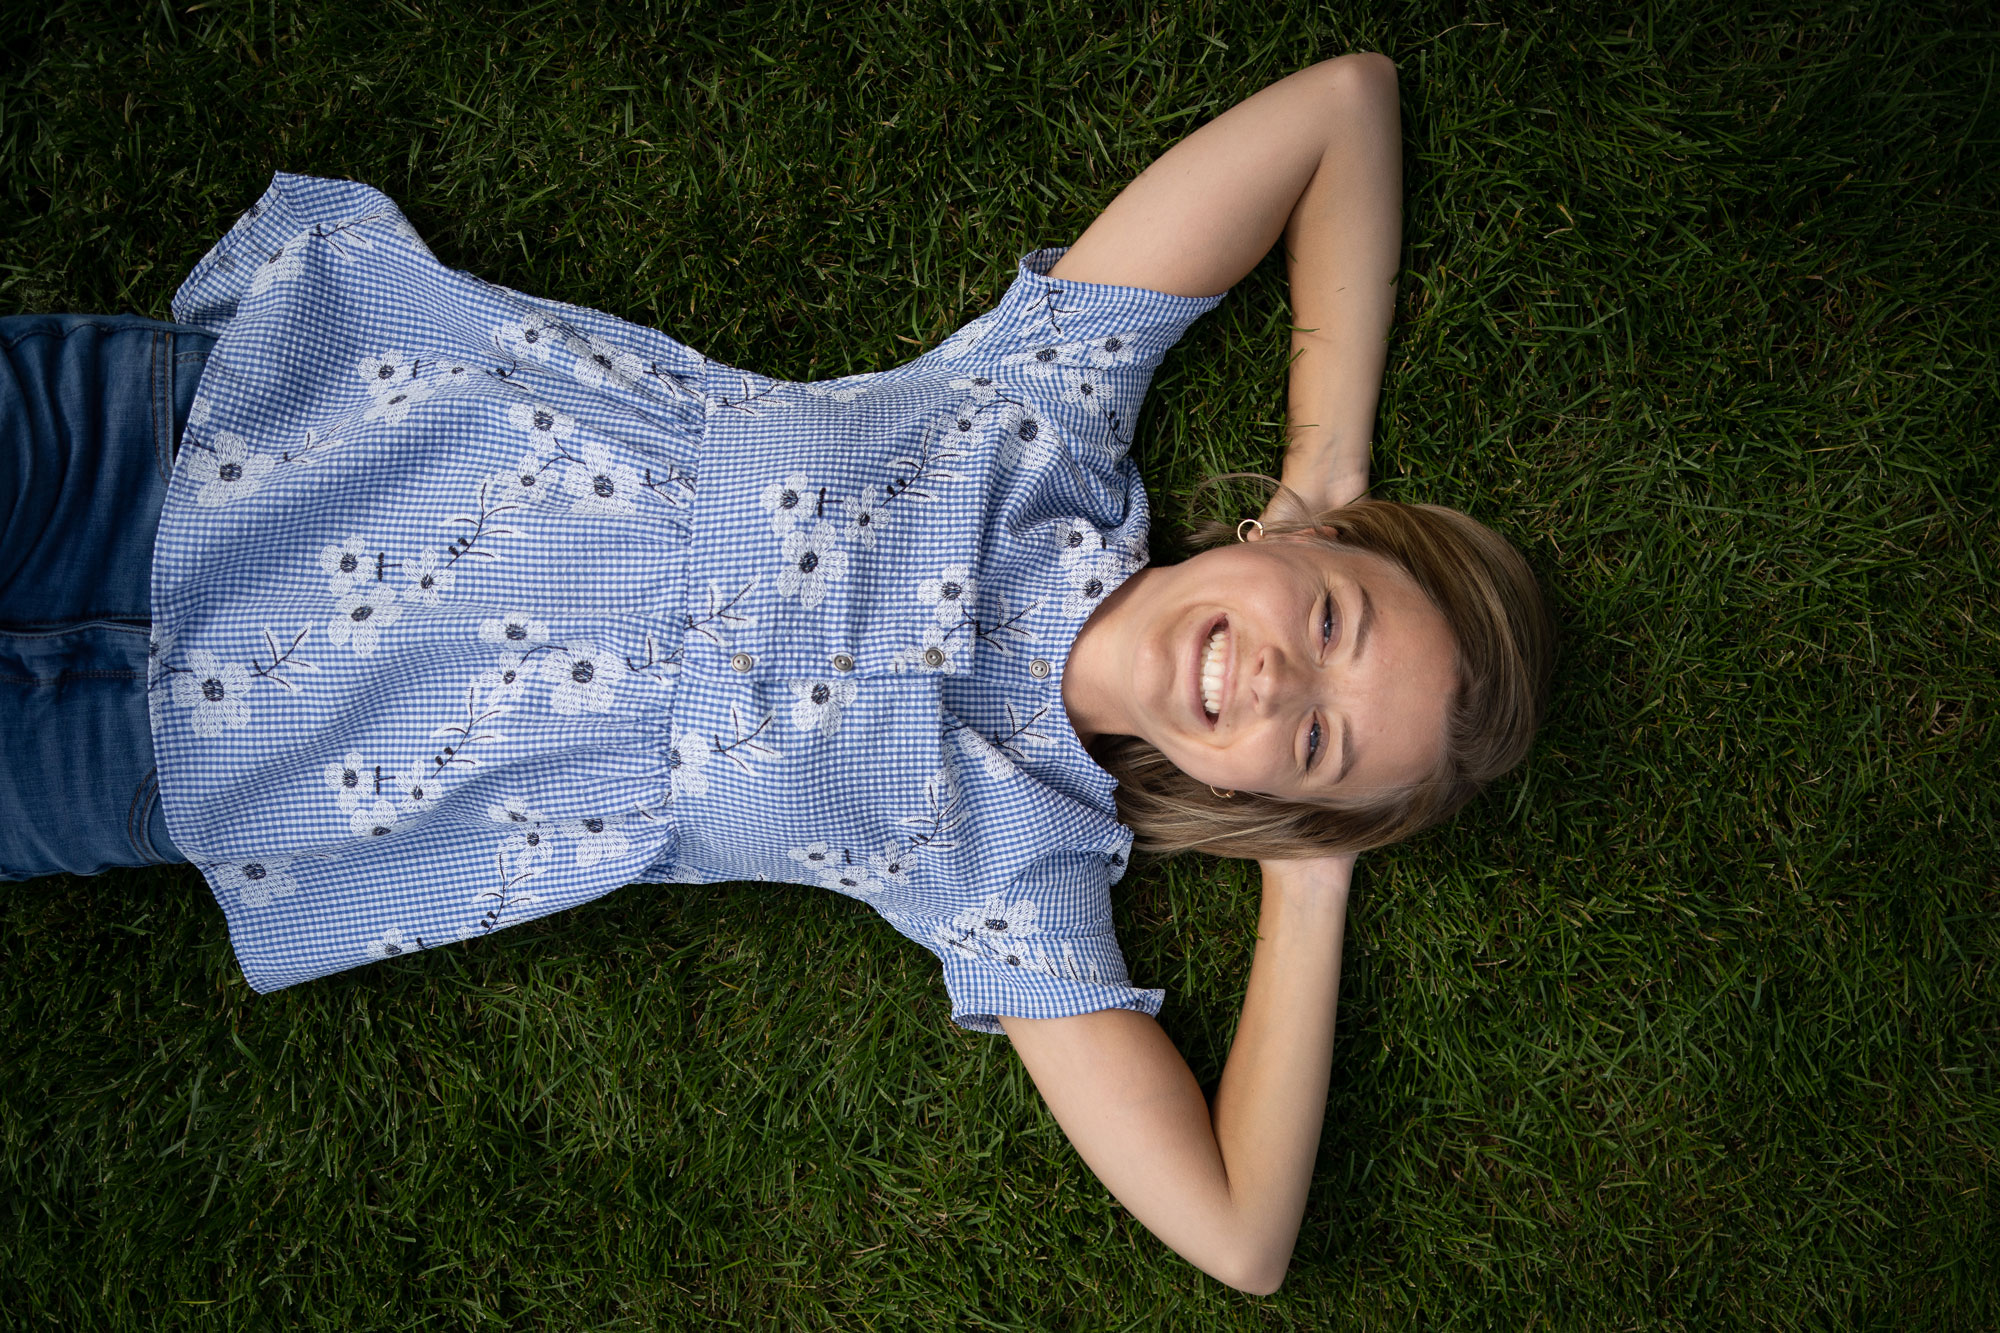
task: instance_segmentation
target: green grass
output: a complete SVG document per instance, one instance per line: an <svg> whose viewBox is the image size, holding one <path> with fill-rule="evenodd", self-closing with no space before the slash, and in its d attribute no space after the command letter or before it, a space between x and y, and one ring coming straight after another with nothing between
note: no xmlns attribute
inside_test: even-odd
<svg viewBox="0 0 2000 1333"><path fill-rule="evenodd" d="M1268 1301L1234 1295L1173 1258L1112 1203L1067 1148L1003 1043L951 1028L931 959L852 903L802 888L636 889L496 937L257 998L240 981L214 903L187 869L0 889L0 1320L9 1328L881 1327L1991 1330L2000 1320L2000 894L1996 559L2000 40L1985 6L1660 4L1636 19L1587 7L1036 3L995 6L545 4L516 15L422 1L112 5L55 0L0 17L0 310L166 310L179 279L277 168L367 179L396 197L444 260L500 282L662 326L719 359L799 378L893 365L997 299L1021 250L1071 238L1151 156L1232 102L1315 58L1375 47L1402 64L1408 169L1406 273L1376 452L1381 494L1461 505L1517 537L1545 577L1566 633L1554 715L1531 761L1450 827L1366 860L1355 901L1337 1063L1318 1172L1290 1281ZM1138 449L1169 529L1207 471L1276 465L1286 312L1281 271L1267 263L1185 341L1151 395ZM1136 977L1171 991L1164 1020L1205 1081L1216 1076L1244 982L1256 897L1245 867L1188 858L1143 867L1119 891L1120 930Z"/></svg>

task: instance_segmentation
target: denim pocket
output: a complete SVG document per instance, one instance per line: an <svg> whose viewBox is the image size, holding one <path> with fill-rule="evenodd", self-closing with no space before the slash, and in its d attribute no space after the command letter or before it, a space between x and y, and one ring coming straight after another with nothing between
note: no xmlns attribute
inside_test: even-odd
<svg viewBox="0 0 2000 1333"><path fill-rule="evenodd" d="M128 808L127 837L139 864L152 865L184 863L187 859L172 841L167 829L160 793L157 768L152 768L140 781Z"/></svg>

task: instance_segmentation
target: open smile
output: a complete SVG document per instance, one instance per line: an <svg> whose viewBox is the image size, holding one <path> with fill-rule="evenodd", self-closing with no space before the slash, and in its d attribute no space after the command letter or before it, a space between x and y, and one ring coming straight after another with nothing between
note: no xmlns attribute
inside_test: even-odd
<svg viewBox="0 0 2000 1333"><path fill-rule="evenodd" d="M1209 729L1214 729L1229 698L1233 663L1233 639L1226 617L1220 617L1203 627L1194 645L1191 685L1195 711Z"/></svg>

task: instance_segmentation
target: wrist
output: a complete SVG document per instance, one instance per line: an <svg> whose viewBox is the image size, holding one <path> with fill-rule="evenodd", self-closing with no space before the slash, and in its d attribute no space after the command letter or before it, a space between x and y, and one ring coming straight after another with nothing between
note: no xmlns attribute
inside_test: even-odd
<svg viewBox="0 0 2000 1333"><path fill-rule="evenodd" d="M1265 896L1312 910L1332 909L1337 913L1344 913L1350 892L1354 856L1350 854L1306 860L1269 861L1260 862Z"/></svg>
<svg viewBox="0 0 2000 1333"><path fill-rule="evenodd" d="M1308 457L1301 457L1296 444L1281 473L1281 481L1315 514L1365 498L1369 482L1368 449L1365 444L1357 450L1340 451L1332 449L1311 450Z"/></svg>

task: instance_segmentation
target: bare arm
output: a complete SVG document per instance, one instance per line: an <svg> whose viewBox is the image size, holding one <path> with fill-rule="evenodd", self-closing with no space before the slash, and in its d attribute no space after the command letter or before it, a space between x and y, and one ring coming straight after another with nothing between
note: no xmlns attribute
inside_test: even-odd
<svg viewBox="0 0 2000 1333"><path fill-rule="evenodd" d="M1223 291L1244 277L1282 236L1286 249L1294 318L1284 482L1317 509L1359 498L1367 489L1369 452L1394 300L1401 222L1400 126L1394 65L1380 55L1358 54L1323 62L1273 84L1196 131L1160 158L1119 194L1052 271L1055 277L1149 288L1186 296Z"/></svg>
<svg viewBox="0 0 2000 1333"><path fill-rule="evenodd" d="M1114 1195L1161 1240L1197 1267L1233 1287L1261 1294L1277 1290L1296 1241L1325 1110L1347 895L1353 856L1307 862L1265 863L1259 934L1243 1010L1211 1111L1184 1060L1152 1018L1128 1011L1104 1011L1059 1020L1000 1019L1023 1062L1073 1146Z"/></svg>

